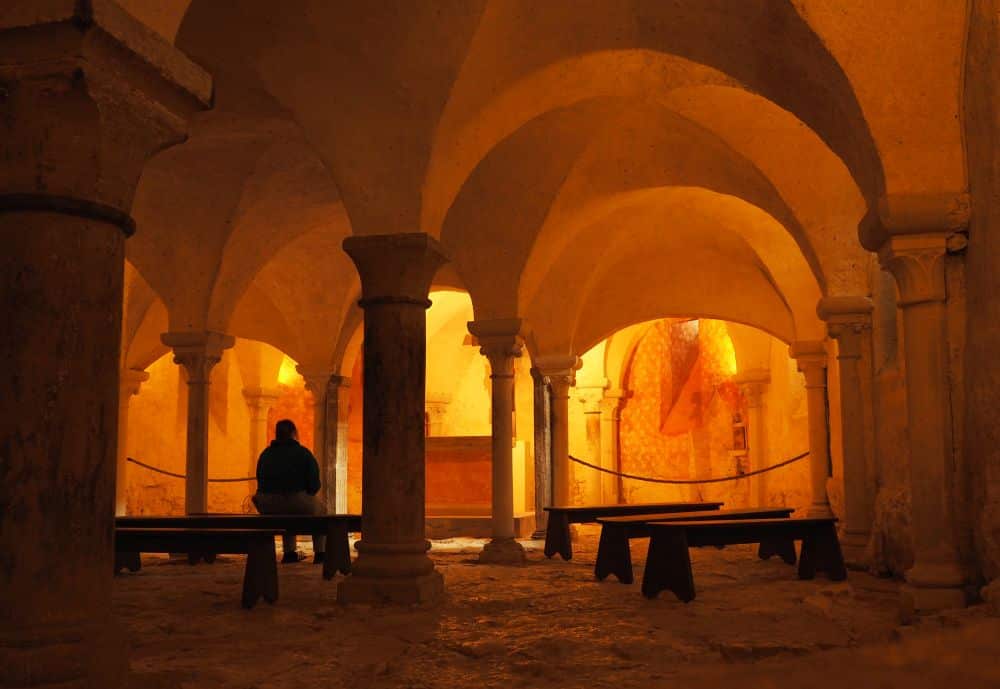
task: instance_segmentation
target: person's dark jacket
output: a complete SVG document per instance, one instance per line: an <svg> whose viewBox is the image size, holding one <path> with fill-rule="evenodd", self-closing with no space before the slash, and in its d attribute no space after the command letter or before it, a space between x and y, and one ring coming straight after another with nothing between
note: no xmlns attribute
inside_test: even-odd
<svg viewBox="0 0 1000 689"><path fill-rule="evenodd" d="M320 489L319 467L317 461L310 451L293 439L287 440L274 440L261 454L258 460L256 473L258 485L257 490L261 493L288 493L305 492L310 495L315 495Z"/></svg>

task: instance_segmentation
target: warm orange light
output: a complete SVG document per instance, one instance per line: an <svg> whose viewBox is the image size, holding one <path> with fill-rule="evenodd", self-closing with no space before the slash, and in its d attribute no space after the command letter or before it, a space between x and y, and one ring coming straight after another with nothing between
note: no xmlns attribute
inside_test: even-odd
<svg viewBox="0 0 1000 689"><path fill-rule="evenodd" d="M278 372L278 382L280 385L291 386L297 383L301 382L301 377L296 370L296 364L290 357L284 356Z"/></svg>
<svg viewBox="0 0 1000 689"><path fill-rule="evenodd" d="M707 319L703 319L699 321L701 339L703 350L711 363L710 367L715 370L716 374L726 378L734 376L738 371L735 349L726 325L723 321Z"/></svg>

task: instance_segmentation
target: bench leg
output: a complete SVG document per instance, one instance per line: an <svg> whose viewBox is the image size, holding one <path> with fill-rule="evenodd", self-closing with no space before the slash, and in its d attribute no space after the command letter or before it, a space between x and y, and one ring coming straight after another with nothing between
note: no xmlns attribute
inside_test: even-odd
<svg viewBox="0 0 1000 689"><path fill-rule="evenodd" d="M567 561L572 558L572 548L569 524L569 518L567 514L559 512L555 513L549 512L544 553L546 557L551 558L557 553L561 555Z"/></svg>
<svg viewBox="0 0 1000 689"><path fill-rule="evenodd" d="M332 522L328 530L326 559L323 566L323 577L328 580L334 577L337 571L346 575L351 572L351 563L349 537L346 522Z"/></svg>
<svg viewBox="0 0 1000 689"><path fill-rule="evenodd" d="M269 603L274 603L278 598L277 557L273 539L267 539L267 543L263 541L252 543L248 550L243 586L242 603L243 607L249 609L255 605L258 599L262 597Z"/></svg>
<svg viewBox="0 0 1000 689"><path fill-rule="evenodd" d="M827 575L832 581L842 581L848 577L835 527L833 524L825 524L816 534L818 551L820 555L817 567Z"/></svg>
<svg viewBox="0 0 1000 689"><path fill-rule="evenodd" d="M774 555L778 555L786 564L793 565L796 563L796 554L793 539L768 539L761 541L759 545L758 556L762 561L768 559Z"/></svg>
<svg viewBox="0 0 1000 689"><path fill-rule="evenodd" d="M695 590L686 535L681 531L655 534L651 537L642 585L642 594L648 598L655 598L663 589L669 589L683 602L689 602L695 598Z"/></svg>
<svg viewBox="0 0 1000 689"><path fill-rule="evenodd" d="M802 540L798 571L798 578L804 580L810 580L815 578L818 560L821 556L818 551L817 540L813 532L806 536Z"/></svg>
<svg viewBox="0 0 1000 689"><path fill-rule="evenodd" d="M621 583L629 584L633 583L633 576L628 529L604 524L602 528L595 567L595 577L599 580L603 580L610 574L614 574Z"/></svg>

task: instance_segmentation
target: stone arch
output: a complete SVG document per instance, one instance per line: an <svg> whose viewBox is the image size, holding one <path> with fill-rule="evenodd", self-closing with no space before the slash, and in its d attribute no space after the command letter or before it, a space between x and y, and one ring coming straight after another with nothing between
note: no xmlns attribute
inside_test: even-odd
<svg viewBox="0 0 1000 689"><path fill-rule="evenodd" d="M454 171L458 176L475 166L477 158L522 122L550 108L559 108L593 95L619 95L642 90L653 94L698 83L741 86L762 96L805 121L845 161L867 198L876 198L883 187L879 158L866 121L847 77L821 40L790 4L742 5L737 9L723 2L675 3L641 3L639 6L617 8L603 2L583 10L575 3L548 3L544 9L532 8L533 25L525 27L515 21L529 11L517 3L490 5L458 80L438 132L441 160L451 163L448 151L463 145L470 135L478 152L462 151ZM447 206L447 192L442 200L429 202L424 226L430 230L434 224L435 209ZM462 145L449 141L448 129L463 131ZM446 163L431 163L432 176Z"/></svg>
<svg viewBox="0 0 1000 689"><path fill-rule="evenodd" d="M585 225L619 207L632 195L650 194L649 186L701 186L719 193L742 198L770 213L793 239L803 260L796 259L822 288L824 281L821 259L816 256L806 232L780 193L752 162L736 153L714 134L660 106L606 99L580 103L574 108L547 114L529 123L492 152L464 186L445 223L441 242L453 259L485 317L508 317L517 311L513 292L520 290L522 304L526 295L535 293L550 264ZM491 250L496 245L504 246L502 254Z"/></svg>
<svg viewBox="0 0 1000 689"><path fill-rule="evenodd" d="M822 339L824 330L814 311L821 292L794 246L775 219L744 202L697 189L667 189L625 197L635 203L616 208L584 228L570 247L556 258L533 294L520 294L519 307L535 332L536 339L545 352L551 348L568 353L583 351L624 325L669 315L701 316L751 324L787 341L808 337Z"/></svg>

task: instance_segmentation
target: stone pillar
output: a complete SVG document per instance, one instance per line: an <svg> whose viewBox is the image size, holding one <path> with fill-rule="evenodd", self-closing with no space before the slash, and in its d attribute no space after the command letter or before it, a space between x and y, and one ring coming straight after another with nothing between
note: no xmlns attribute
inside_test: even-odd
<svg viewBox="0 0 1000 689"><path fill-rule="evenodd" d="M350 392L351 378L333 374L328 382L327 391L327 411L325 435L326 455L327 461L323 478L325 497L329 512L347 513L348 449L348 423L350 408Z"/></svg>
<svg viewBox="0 0 1000 689"><path fill-rule="evenodd" d="M533 539L545 538L547 526L547 513L544 508L552 505L551 416L551 398L548 379L532 366L531 373L533 384L533 406L534 426L533 433L535 504L535 530L532 535Z"/></svg>
<svg viewBox="0 0 1000 689"><path fill-rule="evenodd" d="M443 579L426 553L430 544L425 538L425 437L424 414L426 371L426 310L431 303L427 298L432 277L446 261L435 239L423 234L349 236L342 245L356 265L362 283L362 297L358 304L364 309L363 376L364 393L363 414L362 540L356 545L359 554L351 575L338 585L338 599L344 603L363 602L417 603L437 599L443 592Z"/></svg>
<svg viewBox="0 0 1000 689"><path fill-rule="evenodd" d="M749 471L756 471L771 465L766 436L766 408L764 402L764 394L770 381L770 373L766 370L754 369L739 373L734 380L739 386L747 407L747 419L745 420L750 463ZM767 473L749 478L750 484L749 499L752 506L767 506Z"/></svg>
<svg viewBox="0 0 1000 689"><path fill-rule="evenodd" d="M804 374L808 409L810 466L812 501L808 511L809 517L829 517L833 516L828 497L826 485L830 475L829 428L826 380L827 354L824 341L804 341L791 344L789 356L797 361L798 370Z"/></svg>
<svg viewBox="0 0 1000 689"><path fill-rule="evenodd" d="M329 512L339 511L341 506L346 511L347 434L348 392L351 379L320 369L298 366L297 370L304 378L306 387L314 398L314 431L313 452L320 467L321 479L320 496Z"/></svg>
<svg viewBox="0 0 1000 689"><path fill-rule="evenodd" d="M602 410L601 405L607 384L606 380L600 383L576 386L577 399L583 407L588 456L582 459L603 467L602 432ZM603 502L603 486L606 480L612 476L589 468L574 464L570 474L575 478L581 476L584 480L583 500L585 504L599 504Z"/></svg>
<svg viewBox="0 0 1000 689"><path fill-rule="evenodd" d="M280 394L278 389L254 387L244 389L243 394L248 406L250 419L249 440L249 458L247 468L247 476L255 476L257 464L260 455L269 443L268 411L276 404ZM248 491L251 496L256 492L256 482L250 481L248 485Z"/></svg>
<svg viewBox="0 0 1000 689"><path fill-rule="evenodd" d="M313 397L313 444L312 451L321 469L321 483L324 476L323 469L326 465L326 443L325 439L327 412L327 388L333 372L321 368L317 369L298 365L295 370L303 377L306 388Z"/></svg>
<svg viewBox="0 0 1000 689"><path fill-rule="evenodd" d="M125 516L127 512L127 444L129 405L131 397L138 394L141 384L149 379L149 373L143 370L129 369L123 369L120 373L119 386L117 443L115 497L115 516Z"/></svg>
<svg viewBox="0 0 1000 689"><path fill-rule="evenodd" d="M569 445L569 390L575 383L575 375L580 366L579 358L575 356L541 356L536 359L535 364L540 373L548 379L550 388L551 416L550 424L551 442L551 472L553 504L557 506L567 506L571 504L570 488Z"/></svg>
<svg viewBox="0 0 1000 689"><path fill-rule="evenodd" d="M161 342L174 350L174 362L182 366L185 372L188 389L186 451L185 514L203 513L208 511L209 417L209 391L211 370L221 359L224 350L233 346L235 341L232 336L212 331L180 331L161 334Z"/></svg>
<svg viewBox="0 0 1000 689"><path fill-rule="evenodd" d="M514 440L513 432L515 361L522 354L523 344L520 334L521 319L499 319L495 320L469 322L468 327L481 346L480 352L489 359L492 396L491 434L492 438L492 538L480 554L479 561L484 563L523 564L525 560L525 550L515 539L512 451Z"/></svg>
<svg viewBox="0 0 1000 689"><path fill-rule="evenodd" d="M949 497L953 466L947 358L945 260L948 238L944 232L890 236L879 251L880 263L894 275L899 289L899 306L902 313L910 452L911 517L914 546L914 566L906 572L908 602L919 612L965 605L964 577L955 540L954 517Z"/></svg>
<svg viewBox="0 0 1000 689"><path fill-rule="evenodd" d="M626 396L625 390L617 389L606 389L600 402L601 424L601 466L612 471L621 471L620 452L620 419L622 404ZM602 481L601 502L605 504L618 504L621 500L621 477L611 474L602 474Z"/></svg>
<svg viewBox="0 0 1000 689"><path fill-rule="evenodd" d="M111 613L115 481L125 237L136 229L128 214L143 164L150 155L184 139L185 117L208 104L212 88L209 76L111 2L49 2L42 8L32 0L6 0L0 4L0 268L0 448L0 683L1 687L120 688L127 672L127 643Z"/></svg>
<svg viewBox="0 0 1000 689"><path fill-rule="evenodd" d="M843 460L844 509L841 540L845 562L856 569L867 569L866 551L871 535L873 506L869 499L870 492L868 484L865 409L860 367L864 349L871 351L871 316L873 309L872 301L865 297L826 297L820 300L817 311L820 318L828 323L829 336L837 341L840 390Z"/></svg>

